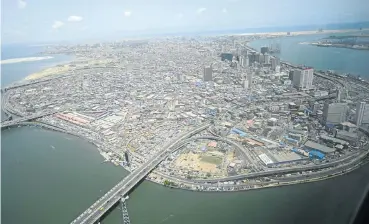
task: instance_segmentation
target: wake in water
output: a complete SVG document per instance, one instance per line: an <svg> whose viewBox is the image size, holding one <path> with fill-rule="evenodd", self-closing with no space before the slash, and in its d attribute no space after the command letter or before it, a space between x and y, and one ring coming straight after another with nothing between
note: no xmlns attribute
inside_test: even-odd
<svg viewBox="0 0 369 224"><path fill-rule="evenodd" d="M169 216L165 218L161 221L158 223L164 223L165 222L170 218L174 216L175 215L171 214Z"/></svg>

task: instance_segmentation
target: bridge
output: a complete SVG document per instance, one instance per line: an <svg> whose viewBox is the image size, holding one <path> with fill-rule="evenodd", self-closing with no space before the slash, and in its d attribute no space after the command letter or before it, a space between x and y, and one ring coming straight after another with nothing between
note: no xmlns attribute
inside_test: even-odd
<svg viewBox="0 0 369 224"><path fill-rule="evenodd" d="M31 120L39 118L46 116L48 116L56 113L59 111L45 111L47 112L42 112L33 114L28 116L21 117L16 119L5 121L1 123L1 128L4 128L12 126L17 124L20 123Z"/></svg>
<svg viewBox="0 0 369 224"><path fill-rule="evenodd" d="M137 185L157 166L168 156L179 147L176 145L183 140L209 127L211 124L206 124L180 136L180 137L172 141L168 144L164 146L163 150L155 156L149 161L145 163L140 167L132 172L122 180L80 215L73 221L72 220L71 224L91 224L95 223L100 220L103 215L118 202L122 201L124 205L124 196L126 195Z"/></svg>

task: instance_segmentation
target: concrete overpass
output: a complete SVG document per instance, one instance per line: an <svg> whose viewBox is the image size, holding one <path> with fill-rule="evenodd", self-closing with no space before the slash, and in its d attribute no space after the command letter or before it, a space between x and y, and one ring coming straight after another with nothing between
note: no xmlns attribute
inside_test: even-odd
<svg viewBox="0 0 369 224"><path fill-rule="evenodd" d="M211 125L207 124L182 135L178 138L165 146L162 151L149 161L145 163L140 167L132 172L116 185L109 191L99 199L85 211L74 220L70 224L92 224L96 222L112 207L118 202L126 195L157 166L168 156L178 148L174 147L183 140L209 127Z"/></svg>
<svg viewBox="0 0 369 224"><path fill-rule="evenodd" d="M59 111L45 111L47 112L43 112L34 114L27 116L26 116L11 120L2 122L1 124L1 128L4 128L12 126L22 122L28 121L39 118L46 116L48 116L56 113Z"/></svg>

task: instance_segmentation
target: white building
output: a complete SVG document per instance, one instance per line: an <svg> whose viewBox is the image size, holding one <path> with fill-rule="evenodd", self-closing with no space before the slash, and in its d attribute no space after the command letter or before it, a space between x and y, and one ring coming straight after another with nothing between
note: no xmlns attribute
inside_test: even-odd
<svg viewBox="0 0 369 224"><path fill-rule="evenodd" d="M212 81L212 66L205 66L204 68L203 81Z"/></svg>
<svg viewBox="0 0 369 224"><path fill-rule="evenodd" d="M246 78L243 82L243 86L245 90L246 88L246 91L249 87L249 82Z"/></svg>
<svg viewBox="0 0 369 224"><path fill-rule="evenodd" d="M252 87L253 77L253 73L249 73L247 76L248 86L248 88L251 88Z"/></svg>
<svg viewBox="0 0 369 224"><path fill-rule="evenodd" d="M361 102L357 104L355 119L355 122L357 126L361 126L363 124L369 124L369 105L366 104L366 102Z"/></svg>
<svg viewBox="0 0 369 224"><path fill-rule="evenodd" d="M330 103L326 103L324 104L323 113L323 123L326 124L331 124L335 125L340 124L346 121L347 117L347 115L348 107L346 103L334 103L328 104Z"/></svg>
<svg viewBox="0 0 369 224"><path fill-rule="evenodd" d="M280 70L280 59L276 57L271 57L270 60L272 70L279 72L277 71L277 67L279 67Z"/></svg>
<svg viewBox="0 0 369 224"><path fill-rule="evenodd" d="M313 78L314 70L311 68L309 69L297 70L299 69L294 70L293 77L293 83L294 87L300 90L303 90L310 89L314 86L312 85L313 81Z"/></svg>

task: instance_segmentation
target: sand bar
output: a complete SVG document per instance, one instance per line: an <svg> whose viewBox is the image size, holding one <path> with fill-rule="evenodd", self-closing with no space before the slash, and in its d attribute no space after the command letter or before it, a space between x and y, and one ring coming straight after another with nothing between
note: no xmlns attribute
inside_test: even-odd
<svg viewBox="0 0 369 224"><path fill-rule="evenodd" d="M50 56L46 56L44 57L32 57L22 58L18 58L8 59L0 61L0 64L8 64L17 63L26 62L37 61L50 59L54 58Z"/></svg>

